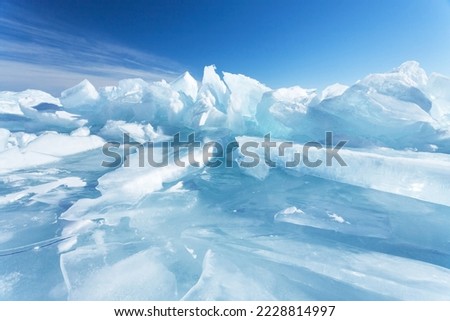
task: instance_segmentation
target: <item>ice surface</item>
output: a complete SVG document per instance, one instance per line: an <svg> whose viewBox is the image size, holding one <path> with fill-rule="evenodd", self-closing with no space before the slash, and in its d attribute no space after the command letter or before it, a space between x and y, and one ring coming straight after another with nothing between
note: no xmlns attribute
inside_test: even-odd
<svg viewBox="0 0 450 321"><path fill-rule="evenodd" d="M19 273L11 273L9 274L0 276L0 298L8 298L8 297L13 290L15 285L19 280L21 276Z"/></svg>
<svg viewBox="0 0 450 321"><path fill-rule="evenodd" d="M41 135L24 147L23 152L38 153L55 156L65 156L79 153L103 146L104 140L97 136L89 136L85 137L81 136L71 136L52 132L48 132Z"/></svg>
<svg viewBox="0 0 450 321"><path fill-rule="evenodd" d="M0 93L0 299L11 300L407 300L450 300L450 79L442 75L426 73L417 62L407 62L389 72L370 74L351 86L336 84L319 91L298 86L272 89L245 75L220 72L213 66L206 66L200 82L186 72L172 82L125 79L112 86L96 88L87 80L65 91L57 98L38 90ZM211 140L226 144L258 143L258 147L249 148L261 160L256 167L243 167L241 161L251 159L240 150L224 150L232 166L208 167L201 147ZM333 132L333 147L340 140L349 140L338 153L348 166L340 166L334 158L331 166L307 167L302 157L307 141L325 145L325 132ZM180 156L186 167L177 166L170 149L168 165L161 167L150 166L147 161L150 150L155 161L164 160L164 145L178 132L184 137L194 132L200 145L193 155L199 166L189 165L187 148L181 149ZM126 159L124 146L113 149L121 158L117 167L102 167L102 161L112 160L101 152L106 141L123 143L125 134L146 148L130 147ZM273 147L270 155L276 166L272 167L264 162L263 136L269 133L274 143L292 142L282 155ZM309 160L325 160L330 151L310 147ZM299 152L301 163L294 167L285 167L295 152Z"/></svg>
<svg viewBox="0 0 450 321"><path fill-rule="evenodd" d="M225 257L221 257L209 250L205 255L203 263L202 273L198 281L182 299L187 300L270 300L276 299L270 292L265 289L265 285L249 273L244 273L234 264Z"/></svg>
<svg viewBox="0 0 450 321"><path fill-rule="evenodd" d="M123 199L124 204L133 205L147 195L163 188L164 183L172 182L183 177L188 173L192 171L198 171L204 164L199 162L198 167L194 167L189 164L189 155L184 155L179 159L186 165L183 167L179 166L172 162L163 167L152 167L144 162L142 166L138 165L142 162L138 159L139 154L135 153L130 156L130 167L121 167L100 177L96 189L102 194L101 197L94 199L81 199L65 212L60 217L67 220L76 220L83 217L91 219L98 218L98 209L103 208L115 203L118 198ZM155 149L155 160L160 160L163 156L157 156L158 153L163 153L161 149ZM115 223L118 217L110 216L106 219L111 223ZM201 155L199 151L194 157L194 159L201 161Z"/></svg>
<svg viewBox="0 0 450 321"><path fill-rule="evenodd" d="M66 177L66 178L58 180L48 183L30 187L22 191L9 194L0 197L0 206L9 203L16 202L21 199L29 195L33 195L33 197L45 194L58 187L62 185L69 187L84 187L86 183L77 177Z"/></svg>
<svg viewBox="0 0 450 321"><path fill-rule="evenodd" d="M174 300L177 290L175 277L165 266L158 262L157 255L154 251L144 251L130 256L118 261L109 263L109 252L113 252L114 248L109 249L100 244L94 248L88 249L82 248L61 255L61 262L64 278L68 291L68 298L72 300ZM90 266L87 271L84 266Z"/></svg>
<svg viewBox="0 0 450 321"><path fill-rule="evenodd" d="M104 145L104 139L94 135L85 137L81 136L70 136L65 134L61 134L53 132L46 132L37 137L33 135L16 135L10 138L10 141L13 142L12 146L0 153L0 173L2 173L36 166L54 162L61 159L61 157L72 155L99 148Z"/></svg>
<svg viewBox="0 0 450 321"><path fill-rule="evenodd" d="M312 161L321 160L320 166L310 167L303 165L287 168L283 165L294 159L294 152L303 155L304 145L293 144L292 148L286 149L284 156L277 156L277 149L273 150L272 159L282 168L288 171L292 170L305 175L312 175L331 180L406 196L443 205L450 206L450 199L447 192L450 191L450 182L448 178L450 174L450 156L446 154L412 152L408 151L397 151L386 149L340 149L339 154L346 164L342 167L336 162L330 166L326 165L326 155L329 151L325 148L310 148L309 157ZM265 171L258 168L243 168L247 173L263 180L268 174L269 166L262 162ZM263 139L255 137L236 137L237 142L241 145L250 142L258 142L262 147ZM264 160L264 147L252 150L259 154L260 159Z"/></svg>

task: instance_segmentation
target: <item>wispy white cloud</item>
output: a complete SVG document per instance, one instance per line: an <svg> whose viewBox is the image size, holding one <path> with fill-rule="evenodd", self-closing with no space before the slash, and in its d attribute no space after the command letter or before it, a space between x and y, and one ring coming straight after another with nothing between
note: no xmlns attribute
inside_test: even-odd
<svg viewBox="0 0 450 321"><path fill-rule="evenodd" d="M99 66L93 67L85 72L81 69L76 71L65 70L51 65L41 65L23 62L7 61L0 59L0 91L21 91L27 89L38 89L46 91L54 95L59 96L60 92L78 83L83 79L87 79L97 87L99 87L116 84L118 80L128 78L141 78L150 81L164 79L169 81L175 78L175 75L162 72L152 72L126 68L122 67L115 67L111 70L111 66Z"/></svg>
<svg viewBox="0 0 450 321"><path fill-rule="evenodd" d="M0 14L0 90L21 90L32 87L42 89L56 94L86 78L98 86L113 84L119 79L139 77L150 81L164 79L169 80L174 78L183 71L182 66L175 61L162 57L98 39L94 39L89 35L78 35L57 30L45 21L37 20L32 16L22 12L22 16L27 16L27 19L17 19L17 9L14 15Z"/></svg>

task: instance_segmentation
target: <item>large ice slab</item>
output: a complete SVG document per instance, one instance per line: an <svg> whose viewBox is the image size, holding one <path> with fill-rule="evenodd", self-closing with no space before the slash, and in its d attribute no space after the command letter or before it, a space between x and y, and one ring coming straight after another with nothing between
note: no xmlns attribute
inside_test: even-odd
<svg viewBox="0 0 450 321"><path fill-rule="evenodd" d="M300 132L308 133L309 129L305 127L305 120L308 116L308 110L309 104L313 101L316 96L315 90L311 89L305 89L298 86L287 88L281 88L264 94L257 108L256 118L258 122L259 127L262 134L270 133L276 137L287 137L293 133Z"/></svg>
<svg viewBox="0 0 450 321"><path fill-rule="evenodd" d="M294 154L300 155L304 159L304 145L293 144L293 146L284 150L285 155L280 155L278 148L272 148L271 155L279 168L303 174L307 174L358 186L406 196L443 205L450 206L450 198L448 197L450 189L450 156L446 154L412 152L413 151L397 151L383 148L365 149L341 149L338 153L346 164L342 165L331 158L331 165L326 165L327 155L331 150L324 147L319 149L315 147L309 149L308 159L312 162L320 161L320 165L310 166L300 163L296 166L286 167L286 163L294 160ZM245 171L263 180L271 168L265 164L265 154L262 146L263 140L258 137L235 137L240 146L250 142L257 142L260 146L251 150L259 155L260 161L257 167L244 168ZM247 155L241 154L243 160L251 161Z"/></svg>
<svg viewBox="0 0 450 321"><path fill-rule="evenodd" d="M37 90L26 90L22 92L0 92L0 127L4 127L16 131L24 131L33 132L56 129L60 131L71 130L84 125L87 121L76 115L68 112L63 109L59 99L47 93Z"/></svg>
<svg viewBox="0 0 450 321"><path fill-rule="evenodd" d="M153 251L144 251L114 262L114 249L99 245L92 248L81 248L61 255L61 266L68 291L68 299L74 300L172 300L176 298L177 290L174 276L162 263L158 262L158 254ZM113 264L106 264L110 259ZM84 268L89 265L89 269Z"/></svg>
<svg viewBox="0 0 450 321"><path fill-rule="evenodd" d="M200 170L204 165L202 158L201 150L197 150L194 154L190 156L186 153L181 154L179 159L185 166L180 166L171 158L166 166L154 167L148 164L144 154L135 153L130 155L129 162L129 166L120 167L100 177L96 189L102 193L100 197L93 199L81 199L60 216L64 219L69 220L103 218L99 212L105 207L109 207L115 203L117 199L123 199L123 205L129 206L135 204L147 195L159 190L163 188L163 184L175 181L194 171ZM164 149L156 147L151 151L156 162L163 160ZM117 223L117 218L114 217L104 218L113 224ZM197 166L191 166L190 161L191 157L198 162Z"/></svg>
<svg viewBox="0 0 450 321"><path fill-rule="evenodd" d="M104 143L103 139L94 135L85 137L73 136L52 132L48 132L36 137L32 137L32 140L25 143L18 143L0 153L0 172L2 173L36 166L51 163L59 160L63 157L80 153L101 147Z"/></svg>
<svg viewBox="0 0 450 321"><path fill-rule="evenodd" d="M22 108L29 108L37 106L41 104L51 104L57 106L62 106L58 98L56 98L49 94L39 90L28 89L22 92L12 92L4 91L0 92L0 114L8 114L23 115Z"/></svg>

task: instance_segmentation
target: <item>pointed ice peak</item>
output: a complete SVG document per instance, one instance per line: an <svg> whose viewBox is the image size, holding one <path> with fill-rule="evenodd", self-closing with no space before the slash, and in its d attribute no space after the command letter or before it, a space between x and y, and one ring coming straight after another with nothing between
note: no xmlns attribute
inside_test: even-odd
<svg viewBox="0 0 450 321"><path fill-rule="evenodd" d="M201 86L199 90L198 96L198 100L202 105L213 106L222 113L226 113L228 102L229 97L229 93L228 89L226 85L222 80L220 76L216 72L216 68L214 64L209 66L205 66Z"/></svg>
<svg viewBox="0 0 450 321"><path fill-rule="evenodd" d="M198 90L198 84L197 82L188 71L186 71L171 83L170 85L173 90L180 92L182 92L193 99L193 101L195 101L197 96Z"/></svg>
<svg viewBox="0 0 450 321"><path fill-rule="evenodd" d="M86 79L85 79L73 87L63 91L60 99L63 106L67 108L77 107L91 104L95 102L100 98L99 94L94 86Z"/></svg>
<svg viewBox="0 0 450 321"><path fill-rule="evenodd" d="M194 80L195 82L195 78L193 78L193 76L187 71L183 72L176 80L172 81L175 82L179 80L192 81Z"/></svg>
<svg viewBox="0 0 450 321"><path fill-rule="evenodd" d="M96 89L95 88L89 80L85 79L81 81L78 85L78 86L82 85L81 86L92 88Z"/></svg>
<svg viewBox="0 0 450 321"><path fill-rule="evenodd" d="M70 88L65 90L61 93L61 97L64 98L68 96L72 95L77 92L84 92L85 94L89 94L90 97L98 96L98 93L94 86L86 79L85 79L78 84Z"/></svg>
<svg viewBox="0 0 450 321"><path fill-rule="evenodd" d="M222 94L224 94L227 90L225 83L221 80L220 76L216 73L216 67L215 65L211 65L209 66L205 66L203 75L202 84L203 86L208 85L212 87L217 91Z"/></svg>

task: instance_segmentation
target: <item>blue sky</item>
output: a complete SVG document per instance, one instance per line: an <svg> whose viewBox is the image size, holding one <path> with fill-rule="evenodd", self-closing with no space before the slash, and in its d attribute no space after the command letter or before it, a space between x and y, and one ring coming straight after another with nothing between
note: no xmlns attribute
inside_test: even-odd
<svg viewBox="0 0 450 321"><path fill-rule="evenodd" d="M39 88L57 95L63 89L71 86L86 78L98 86L113 84L121 78L140 77L146 80L172 79L187 69L200 81L204 65L216 64L218 70L245 74L273 87L296 85L309 88L321 88L336 82L351 84L368 73L388 71L407 60L417 60L429 72L436 71L450 76L450 2L446 0L324 0L296 1L240 0L214 1L198 0L124 1L42 0L38 1L0 0L0 90L22 90L28 88Z"/></svg>

